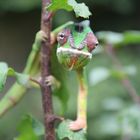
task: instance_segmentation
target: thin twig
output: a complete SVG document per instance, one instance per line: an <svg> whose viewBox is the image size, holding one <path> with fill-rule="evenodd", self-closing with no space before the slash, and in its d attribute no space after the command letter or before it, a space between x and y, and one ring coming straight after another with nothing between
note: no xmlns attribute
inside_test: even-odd
<svg viewBox="0 0 140 140"><path fill-rule="evenodd" d="M30 76L30 80L40 86L41 86L41 85L40 81L37 80L31 77Z"/></svg>
<svg viewBox="0 0 140 140"><path fill-rule="evenodd" d="M140 98L137 93L135 89L129 79L128 76L124 76L121 80L122 84L126 89L127 90L129 95L133 100L136 104L140 104ZM105 48L105 50L109 57L111 57L111 61L112 60L114 65L115 65L118 70L122 70L123 68L122 64L121 63L117 57L116 55L113 47L112 44L107 44Z"/></svg>
<svg viewBox="0 0 140 140"><path fill-rule="evenodd" d="M51 58L51 52L50 45L51 47L50 41L51 23L51 19L50 12L46 12L45 7L51 3L51 1L49 0L42 0L42 6L41 23L41 30L45 33L47 38L46 39L45 41L42 41L41 54L41 82L42 100L44 112L44 116L45 132L45 140L55 140L55 134L54 123L54 119L51 119L54 117L53 113L52 98L51 87L46 85L45 78L50 75L50 70L51 64L50 66Z"/></svg>

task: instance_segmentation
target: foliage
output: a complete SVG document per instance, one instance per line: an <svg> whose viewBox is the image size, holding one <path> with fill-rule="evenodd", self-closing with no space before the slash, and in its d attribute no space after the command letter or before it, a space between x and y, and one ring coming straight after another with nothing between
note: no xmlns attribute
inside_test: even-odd
<svg viewBox="0 0 140 140"><path fill-rule="evenodd" d="M29 81L29 75L18 73L14 71L15 70L9 67L8 66L6 63L2 62L0 62L0 91L3 90L4 86L6 82L7 76L15 76L18 83L22 85L27 86Z"/></svg>
<svg viewBox="0 0 140 140"><path fill-rule="evenodd" d="M84 130L81 130L77 132L74 132L69 129L69 125L71 121L72 120L67 120L63 121L63 122L59 124L57 131L57 133L59 140L62 140L68 138L66 139L73 140L79 140L77 139L82 140L86 140L85 134L86 136L86 134Z"/></svg>
<svg viewBox="0 0 140 140"><path fill-rule="evenodd" d="M88 119L89 125L89 134L88 139L100 139L120 139L124 136L124 139L128 137L132 139L140 139L139 132L140 128L139 123L140 121L139 106L136 106L131 100L127 94L127 92L120 83L124 76L128 76L133 83L135 87L139 90L139 84L137 84L139 81L139 69L140 65L138 60L139 58L137 53L139 53L138 49L135 45L140 44L140 35L139 31L127 31L120 33L110 31L106 32L102 31L101 32L97 32L97 34L100 44L99 50L94 57L94 59L89 66L89 72L88 76L90 80L89 84L89 92L91 93L89 96L89 115ZM39 123L34 122L34 119L30 116L26 116L22 121L18 128L19 134L14 140L33 139L38 140L44 133L43 126ZM28 11L41 4L39 0L33 1L20 0L22 1L15 0L13 1L8 0L2 1L0 3L1 10L20 11ZM16 72L11 68L8 67L6 63L0 63L0 80L1 90L4 86L8 75L9 76L14 76L21 84L26 85L28 82L28 75L22 75ZM118 56L122 62L123 68L118 70L115 66L111 64L111 61L105 53L105 48L107 44L112 44L112 46L116 51ZM133 6L132 1L122 1L126 4L130 5L130 7L122 7L119 1L116 2L114 1L95 0L95 3L99 4L100 3L107 6L111 1L112 5L117 9L122 9L123 10L128 8L128 12ZM78 133L74 136L67 128L67 122L64 121L59 125L58 130L58 135L60 139L66 137L62 131L67 131L69 138L72 134L75 138ZM76 89L75 81L75 77L69 74L70 84L73 84L72 89L69 89L72 95L70 100L70 104L74 106L75 97L73 93L74 89ZM53 10L65 8L62 3L59 8L51 5ZM57 113L60 113L59 106L55 101L55 106ZM67 5L65 10L72 11L72 6ZM71 108L68 114L75 112L75 108ZM77 136L83 137L83 132L82 135ZM0 129L0 136L2 132ZM80 15L83 16L81 12ZM36 103L33 105L36 106Z"/></svg>
<svg viewBox="0 0 140 140"><path fill-rule="evenodd" d="M54 11L54 12L58 10L63 9L69 11L75 10L74 11L77 17L90 18L88 17L92 14L91 13L88 8L84 3L78 3L74 0L53 0L51 5L48 7L46 8L50 10L50 11Z"/></svg>
<svg viewBox="0 0 140 140"><path fill-rule="evenodd" d="M44 126L39 121L32 117L28 115L24 116L18 127L18 130L20 134L18 134L20 135L13 140L40 140L40 136L44 135Z"/></svg>

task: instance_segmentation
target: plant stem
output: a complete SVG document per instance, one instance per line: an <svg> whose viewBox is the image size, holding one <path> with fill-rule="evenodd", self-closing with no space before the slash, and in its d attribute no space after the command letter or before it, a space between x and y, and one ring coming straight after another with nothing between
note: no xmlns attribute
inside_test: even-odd
<svg viewBox="0 0 140 140"><path fill-rule="evenodd" d="M42 41L41 52L41 78L42 78L41 82L42 100L44 112L44 116L45 132L45 140L55 140L55 134L54 125L54 121L52 117L54 116L53 113L52 99L51 88L50 86L47 86L45 81L46 77L50 75L50 69L51 49L50 39L51 25L51 17L49 17L50 12L46 12L45 7L51 3L51 1L49 0L42 0L42 7L41 24L41 29L46 35L47 39L44 41Z"/></svg>

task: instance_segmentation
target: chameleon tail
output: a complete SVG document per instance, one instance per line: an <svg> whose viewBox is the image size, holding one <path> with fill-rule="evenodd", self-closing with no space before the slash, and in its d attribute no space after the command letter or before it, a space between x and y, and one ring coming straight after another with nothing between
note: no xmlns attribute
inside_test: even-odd
<svg viewBox="0 0 140 140"><path fill-rule="evenodd" d="M0 117L1 117L10 109L18 103L23 96L26 91L26 88L16 83L15 82L11 89L9 89L9 90L5 96L4 96L0 102Z"/></svg>
<svg viewBox="0 0 140 140"><path fill-rule="evenodd" d="M38 75L40 70L39 55L39 51L41 46L40 44L43 38L44 40L45 36L44 32L40 31L36 34L36 36L35 41L32 47L31 53L30 54L27 60L27 61L24 71L22 72L31 76L36 76ZM26 92L27 88L22 86L17 83L14 83L12 87L9 90L5 96L1 99L0 104L0 117L4 115L6 112L20 101ZM54 37L55 38L56 38L57 33L64 28L72 24L73 24L73 22L69 22L61 26L52 32L52 33ZM54 39L53 43L55 43L55 39Z"/></svg>
<svg viewBox="0 0 140 140"><path fill-rule="evenodd" d="M27 91L27 87L22 86L15 82L13 85L8 91L5 96L1 99L0 104L0 117L2 117L5 113L19 102L22 98L26 92ZM32 50L27 60L27 61L24 71L22 72L31 76L35 76L38 75L40 67L39 66L39 50L40 49L36 48L35 44L33 44Z"/></svg>

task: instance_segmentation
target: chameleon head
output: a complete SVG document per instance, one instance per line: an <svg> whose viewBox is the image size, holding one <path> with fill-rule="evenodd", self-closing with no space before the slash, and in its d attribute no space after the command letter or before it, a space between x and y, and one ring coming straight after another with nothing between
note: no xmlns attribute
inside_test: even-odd
<svg viewBox="0 0 140 140"><path fill-rule="evenodd" d="M97 39L89 26L89 22L90 21L86 20L85 21L71 25L64 29L59 33L58 32L57 39L58 43L57 52L58 61L65 67L70 70L79 69L87 65L90 60L91 60L92 56L92 52L96 47L98 44L98 43Z"/></svg>

